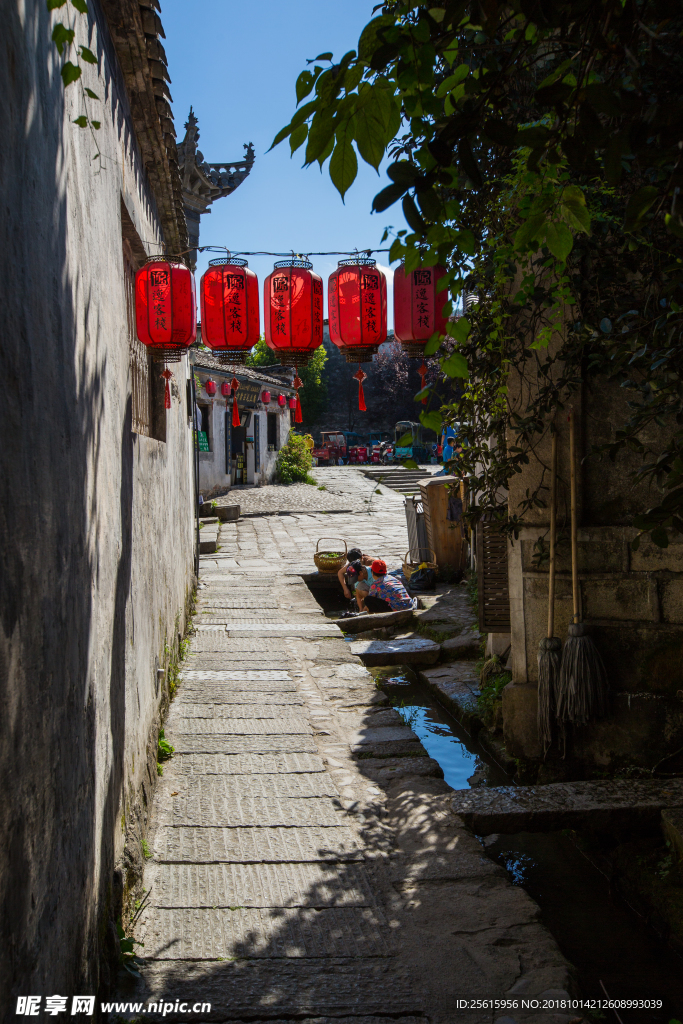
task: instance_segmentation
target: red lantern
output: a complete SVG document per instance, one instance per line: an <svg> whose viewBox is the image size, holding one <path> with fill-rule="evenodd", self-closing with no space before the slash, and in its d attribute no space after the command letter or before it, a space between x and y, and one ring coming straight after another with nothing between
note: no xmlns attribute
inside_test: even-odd
<svg viewBox="0 0 683 1024"><path fill-rule="evenodd" d="M204 389L206 393L209 397L214 397L217 389L216 384L210 377L204 383Z"/></svg>
<svg viewBox="0 0 683 1024"><path fill-rule="evenodd" d="M285 395L281 394L278 397L278 404L281 408L285 407L286 401Z"/></svg>
<svg viewBox="0 0 683 1024"><path fill-rule="evenodd" d="M257 276L249 269L247 261L236 257L228 257L210 261L208 269L201 278L200 289L202 328L202 340L219 359L232 364L244 363L251 349L259 341L260 325Z"/></svg>
<svg viewBox="0 0 683 1024"><path fill-rule="evenodd" d="M306 260L294 258L275 263L273 272L264 281L264 300L265 338L269 347L277 352L283 365L305 366L314 352L322 343L323 313L323 298L322 279L312 271L312 264Z"/></svg>
<svg viewBox="0 0 683 1024"><path fill-rule="evenodd" d="M227 400L230 396L232 390L230 382L224 381L221 384L221 392L222 396L226 398L226 408L227 406Z"/></svg>
<svg viewBox="0 0 683 1024"><path fill-rule="evenodd" d="M403 263L394 274L394 330L396 339L401 342L404 352L410 356L422 356L425 345L433 333L446 334L447 317L442 312L448 298L448 288L438 293L436 284L446 273L445 267L437 266L430 268L420 268L407 273Z"/></svg>
<svg viewBox="0 0 683 1024"><path fill-rule="evenodd" d="M178 261L161 256L150 258L136 274L135 288L136 329L139 340L152 350L154 359L168 362L179 361L183 353L196 340L196 305L194 279L188 267Z"/></svg>
<svg viewBox="0 0 683 1024"><path fill-rule="evenodd" d="M289 409L293 411L296 410L297 405L297 401L296 397L290 397L289 402Z"/></svg>
<svg viewBox="0 0 683 1024"><path fill-rule="evenodd" d="M387 288L385 275L371 258L358 257L339 261L338 267L330 276L328 283L328 305L330 340L344 351L347 362L369 362L387 336Z"/></svg>
<svg viewBox="0 0 683 1024"><path fill-rule="evenodd" d="M271 399L271 395L269 391L264 390L261 395L262 402L266 405L270 403Z"/></svg>

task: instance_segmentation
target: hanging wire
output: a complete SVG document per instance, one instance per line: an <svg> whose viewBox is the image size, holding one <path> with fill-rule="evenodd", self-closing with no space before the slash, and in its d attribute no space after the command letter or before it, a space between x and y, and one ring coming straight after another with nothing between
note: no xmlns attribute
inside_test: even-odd
<svg viewBox="0 0 683 1024"><path fill-rule="evenodd" d="M312 256L328 256L369 257L374 253L390 252L390 248L381 248L346 251L296 252L292 250L285 252L257 251L245 251L231 250L224 246L205 245L190 248L174 254L167 254L168 258L181 257L191 252L224 252L228 257L235 256L268 256L284 258L306 259ZM145 244L164 247L162 242L149 242Z"/></svg>

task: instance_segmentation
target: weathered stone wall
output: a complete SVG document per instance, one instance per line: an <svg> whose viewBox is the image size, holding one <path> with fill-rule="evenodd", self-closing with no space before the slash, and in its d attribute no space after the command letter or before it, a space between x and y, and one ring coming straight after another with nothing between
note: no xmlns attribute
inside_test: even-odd
<svg viewBox="0 0 683 1024"><path fill-rule="evenodd" d="M91 1L94 22L76 15L77 40L98 55L98 67L85 66L84 83L99 95L91 114L103 123L97 135L100 159L91 134L71 123L83 110L78 85L64 89L51 33L53 21L43 0L12 0L4 9L0 89L0 177L3 199L0 241L3 323L0 475L2 566L0 573L0 752L1 906L0 1005L12 1014L16 994L95 993L102 951L116 952L111 920L131 875L119 869L134 866L155 778L156 737L165 686L157 686L157 664L163 668L182 631L192 587L193 542L190 433L185 402L186 365L177 366L172 409L166 414L166 442L132 433L128 332L122 258L122 201L144 247L159 252L160 220L141 160L120 72L100 9Z"/></svg>
<svg viewBox="0 0 683 1024"><path fill-rule="evenodd" d="M574 740L574 752L586 761L605 766L634 762L648 766L683 744L683 703L675 696L683 687L683 543L675 536L666 550L644 542L636 552L630 546L638 531L627 525L633 516L655 503L657 496L648 484L634 484L630 474L640 465L635 454L625 454L613 462L592 453L593 447L609 442L627 415L624 391L604 380L573 397L579 462L577 481L579 529L578 543L581 613L604 660L612 692L611 713L605 722L595 723ZM524 515L529 525L509 547L508 563L510 592L513 682L504 696L505 737L510 751L521 758L541 756L535 725L538 645L547 630L548 598L548 563L537 559L539 539L548 548L549 508L536 507ZM564 639L572 616L569 429L566 410L555 419L558 433L558 530L555 635ZM509 504L511 515L517 511L526 494L542 482L546 504L549 496L551 447L549 432L538 443L528 465L510 481ZM654 432L645 442L655 451L662 442ZM516 387L515 398L523 399L523 388Z"/></svg>

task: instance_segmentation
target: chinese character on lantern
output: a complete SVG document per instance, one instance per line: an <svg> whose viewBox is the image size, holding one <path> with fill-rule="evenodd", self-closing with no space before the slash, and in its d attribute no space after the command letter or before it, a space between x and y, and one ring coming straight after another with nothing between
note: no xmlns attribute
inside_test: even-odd
<svg viewBox="0 0 683 1024"><path fill-rule="evenodd" d="M257 277L248 267L247 261L236 257L228 257L211 261L200 282L200 292L202 327L202 341L223 361L234 364L243 363L260 336L260 321Z"/></svg>
<svg viewBox="0 0 683 1024"><path fill-rule="evenodd" d="M264 281L264 316L265 338L268 346L276 352L283 365L302 366L306 364L313 353L322 343L323 307L322 280L312 269L312 264L306 259L293 258L276 263L273 271Z"/></svg>
<svg viewBox="0 0 683 1024"><path fill-rule="evenodd" d="M443 267L422 268L407 273L403 264L396 271L394 277L394 329L396 339L401 342L403 350L410 356L422 356L427 342L434 333L443 335L446 331L447 317L443 314L443 309L448 299L448 289L438 290L437 285L447 272Z"/></svg>

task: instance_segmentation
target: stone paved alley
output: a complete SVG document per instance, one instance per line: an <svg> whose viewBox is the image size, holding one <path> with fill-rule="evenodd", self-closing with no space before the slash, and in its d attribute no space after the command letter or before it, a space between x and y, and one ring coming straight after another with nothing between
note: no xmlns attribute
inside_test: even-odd
<svg viewBox="0 0 683 1024"><path fill-rule="evenodd" d="M576 1014L454 1010L456 998L552 992L571 988L571 970L538 918L538 906L484 853L479 842L450 811L449 791L435 763L422 755L419 743L319 606L300 574L313 572L312 551L319 536L341 536L397 566L408 545L401 496L387 492L365 513L267 515L221 524L218 552L202 558L194 635L165 727L176 753L164 767L155 800L144 885L152 894L138 924L143 980L136 991L147 999L211 1002L211 1021L345 1020L365 1024L382 1020L519 1024L524 1021L570 1022ZM369 485L354 469L318 470L318 477L355 496ZM187 1019L171 1012L165 1020Z"/></svg>

